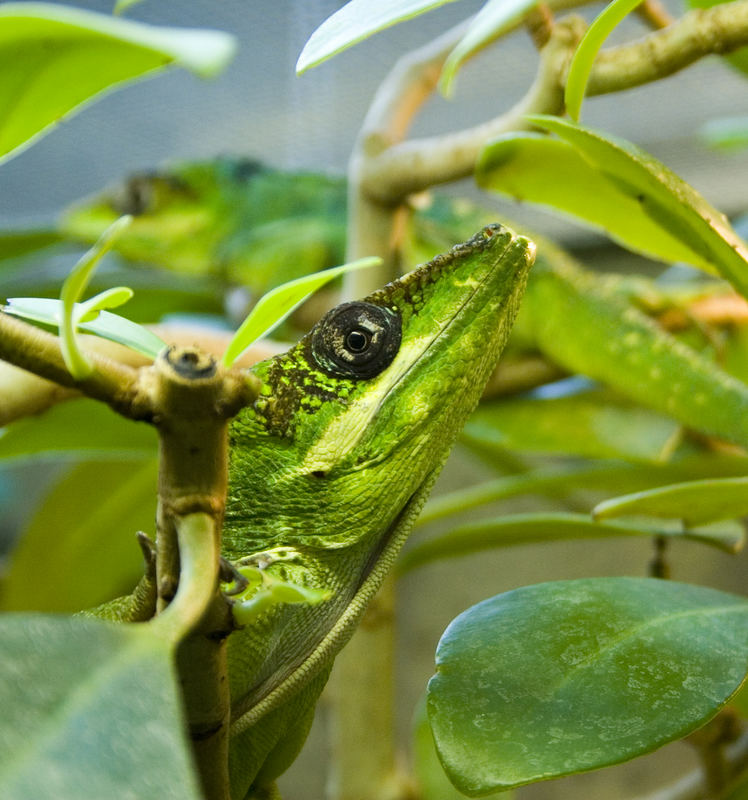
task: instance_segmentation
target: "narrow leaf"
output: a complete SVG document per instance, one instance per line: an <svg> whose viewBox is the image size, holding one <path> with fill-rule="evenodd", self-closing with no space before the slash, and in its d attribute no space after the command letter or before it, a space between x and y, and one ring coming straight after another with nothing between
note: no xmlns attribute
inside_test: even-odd
<svg viewBox="0 0 748 800"><path fill-rule="evenodd" d="M89 322L82 322L77 326L80 330L123 345L144 355L155 358L161 350L167 346L165 342L146 328L125 318L102 310L95 319ZM8 305L3 309L6 313L37 323L58 327L62 306L59 300L40 298L8 298Z"/></svg>
<svg viewBox="0 0 748 800"><path fill-rule="evenodd" d="M428 713L440 758L455 786L471 796L610 765L647 753L700 727L728 701L745 676L748 659L748 600L710 589L654 579L600 578L541 584L511 591L480 603L456 618L445 631L437 651L437 672L428 685Z"/></svg>
<svg viewBox="0 0 748 800"><path fill-rule="evenodd" d="M101 292L80 304L80 309L78 313L78 322L87 322L95 320L99 311L117 307L126 303L133 297L134 293L132 289L128 287L115 287Z"/></svg>
<svg viewBox="0 0 748 800"><path fill-rule="evenodd" d="M704 269L711 269L709 262L649 216L638 198L615 184L595 165L590 163L570 143L538 134L506 134L484 148L477 163L476 180L481 187L510 196L521 202L529 202L548 206L575 217L608 234L614 241L635 252L667 263L682 261Z"/></svg>
<svg viewBox="0 0 748 800"><path fill-rule="evenodd" d="M107 798L129 798L133 800L197 800L202 796L194 773L185 734L180 695L167 643L153 635L148 625L115 625L96 620L12 613L0 620L3 655L0 664L0 792L4 800Z"/></svg>
<svg viewBox="0 0 748 800"><path fill-rule="evenodd" d="M448 97L452 95L454 83L459 70L466 61L490 44L514 28L527 12L537 4L539 0L488 0L472 22L465 34L449 55L443 66L439 82L439 88L442 94Z"/></svg>
<svg viewBox="0 0 748 800"><path fill-rule="evenodd" d="M676 237L728 280L743 296L748 296L748 246L735 232L724 215L709 204L697 191L649 154L628 142L556 117L544 116L527 117L533 123L554 132L574 146L583 157L596 167L620 189L640 203L644 211L653 221Z"/></svg>
<svg viewBox="0 0 748 800"><path fill-rule="evenodd" d="M64 282L61 291L60 298L62 305L60 329L62 354L66 365L72 376L77 379L85 378L93 372L93 367L81 352L76 341L76 326L88 309L74 308L85 291L92 275L102 257L111 249L118 237L131 223L132 217L127 215L121 217L106 229L94 246L81 257Z"/></svg>
<svg viewBox="0 0 748 800"><path fill-rule="evenodd" d="M565 90L565 104L570 117L577 122L581 107L592 66L599 50L605 40L624 18L640 4L643 0L613 0L596 18L585 33L576 50L569 68Z"/></svg>
<svg viewBox="0 0 748 800"><path fill-rule="evenodd" d="M375 4L369 0L352 0L325 20L313 33L302 50L296 65L297 75L317 65L374 34L398 23L410 19L454 0L378 0Z"/></svg>
<svg viewBox="0 0 748 800"><path fill-rule="evenodd" d="M249 346L272 330L300 305L307 297L329 281L347 272L380 264L381 258L374 257L360 259L353 262L299 278L281 285L262 296L239 328L223 355L224 366L230 366Z"/></svg>
<svg viewBox="0 0 748 800"><path fill-rule="evenodd" d="M221 32L156 27L56 4L7 2L0 4L0 74L4 75L0 89L0 163L23 150L82 105L116 86L175 65L184 67L204 77L214 76L229 62L235 49L234 37Z"/></svg>
<svg viewBox="0 0 748 800"><path fill-rule="evenodd" d="M682 520L685 525L690 526L748 515L748 477L727 478L691 481L639 492L607 500L597 505L592 512L595 519L608 519L621 516L640 515Z"/></svg>
<svg viewBox="0 0 748 800"><path fill-rule="evenodd" d="M540 468L514 475L505 476L436 496L428 501L415 524L419 527L441 518L463 513L467 510L520 495L539 494L548 497L562 497L575 490L617 492L623 491L639 491L679 480L702 479L706 477L743 476L748 470L745 458L699 454L668 463L651 465L610 461L591 461L564 467ZM489 448L475 448L483 455L491 453Z"/></svg>
<svg viewBox="0 0 748 800"><path fill-rule="evenodd" d="M531 512L493 518L457 526L446 534L423 541L405 552L399 562L399 571L403 573L437 560L459 556L483 550L549 541L639 536L661 536L685 538L711 545L729 553L737 553L744 541L744 529L740 523L685 529L678 523L633 521L619 522L596 522L585 514L566 512Z"/></svg>

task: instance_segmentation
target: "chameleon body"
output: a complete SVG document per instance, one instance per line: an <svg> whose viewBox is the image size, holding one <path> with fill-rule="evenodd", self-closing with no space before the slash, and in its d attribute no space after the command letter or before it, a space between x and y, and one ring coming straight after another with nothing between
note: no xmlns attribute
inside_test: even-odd
<svg viewBox="0 0 748 800"><path fill-rule="evenodd" d="M457 434L474 407L508 337L534 256L534 244L495 224L485 228L472 239L360 301L333 308L292 350L254 367L264 386L254 406L241 413L231 426L229 489L223 535L224 556L234 562L260 563L270 575L304 586L325 589L329 596L318 605L286 604L274 607L228 639L233 722L231 753L232 794L235 798L260 797L293 760L307 733L316 701L333 662L402 546Z"/></svg>

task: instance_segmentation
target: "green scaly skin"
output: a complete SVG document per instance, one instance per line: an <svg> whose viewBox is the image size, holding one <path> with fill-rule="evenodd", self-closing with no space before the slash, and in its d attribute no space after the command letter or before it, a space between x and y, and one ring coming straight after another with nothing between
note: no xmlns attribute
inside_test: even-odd
<svg viewBox="0 0 748 800"><path fill-rule="evenodd" d="M328 589L330 596L319 605L287 604L272 608L251 625L231 635L229 645L232 715L231 776L233 798L261 797L295 757L306 736L316 702L334 658L349 636L404 542L454 440L477 401L507 339L534 256L533 243L501 226L489 226L469 241L364 299L400 321L402 339L391 361L374 375L332 374L324 367L330 351L345 349L329 314L291 350L253 368L264 384L260 399L233 422L230 434L230 482L223 536L224 556L233 561L262 552L283 556L266 568L273 575L305 586ZM331 335L319 346L323 331Z"/></svg>

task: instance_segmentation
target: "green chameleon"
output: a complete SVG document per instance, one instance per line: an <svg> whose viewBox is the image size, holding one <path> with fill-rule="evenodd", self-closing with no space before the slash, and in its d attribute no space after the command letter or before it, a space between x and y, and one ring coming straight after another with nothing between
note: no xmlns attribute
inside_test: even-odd
<svg viewBox="0 0 748 800"><path fill-rule="evenodd" d="M570 373L580 373L608 386L629 399L675 418L686 427L748 446L748 391L743 344L731 355L727 341L727 363L741 381L731 376L706 352L712 343L696 330L696 347L680 342L650 319L671 307L679 309L698 297L726 292L722 283L711 281L666 286L638 276L598 275L582 267L556 246L531 233L539 248L538 261L503 361L505 368L516 367L515 389L527 389ZM167 172L135 174L125 184L69 209L59 224L64 235L92 243L121 213L135 214L134 222L116 246L124 257L180 272L214 276L229 284L246 286L254 298L284 281L345 261L346 181L313 173L284 173L248 160L226 159L176 165ZM425 261L494 219L494 213L467 201L436 195L412 207L401 255L404 264ZM569 319L584 320L584 324L569 325ZM705 408L720 409L720 413L705 413ZM529 368L541 361L539 373Z"/></svg>
<svg viewBox="0 0 748 800"><path fill-rule="evenodd" d="M269 577L327 593L319 604L277 604L229 637L229 672L232 699L231 784L234 799L277 797L273 782L292 763L309 731L316 702L338 651L344 645L408 535L455 438L476 403L509 335L535 254L534 243L499 225L490 225L466 242L357 302L343 303L332 310L291 350L252 368L262 382L260 397L231 424L229 485L223 535L223 556L234 565L258 565ZM129 608L121 602L99 611L101 615L122 619L147 618L149 598L141 592Z"/></svg>

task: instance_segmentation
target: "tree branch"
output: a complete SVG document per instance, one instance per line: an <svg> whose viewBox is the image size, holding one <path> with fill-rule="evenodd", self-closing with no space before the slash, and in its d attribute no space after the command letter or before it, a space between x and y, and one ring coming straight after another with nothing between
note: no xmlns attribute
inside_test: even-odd
<svg viewBox="0 0 748 800"><path fill-rule="evenodd" d="M610 48L601 52L595 62L587 88L587 95L597 95L624 90L666 77L686 67L706 55L728 53L748 43L748 0L736 0L710 8L691 10L679 20L665 29L652 33L633 43Z"/></svg>
<svg viewBox="0 0 748 800"><path fill-rule="evenodd" d="M83 394L106 403L123 416L136 420L151 420L154 410L146 374L97 354L87 353L95 369L91 376L77 381L68 371L63 359L58 337L12 317L0 311L0 358L14 365L60 385L78 390Z"/></svg>
<svg viewBox="0 0 748 800"><path fill-rule="evenodd" d="M530 128L523 116L532 113L560 113L563 108L563 78L573 51L582 35L584 23L579 18L573 17L555 25L548 42L541 52L537 76L526 95L509 111L475 127L440 136L415 139L395 145L375 157L369 156L361 167L361 191L372 201L384 205L396 205L409 195L434 185L463 178L473 173L478 155L487 142L505 132Z"/></svg>

